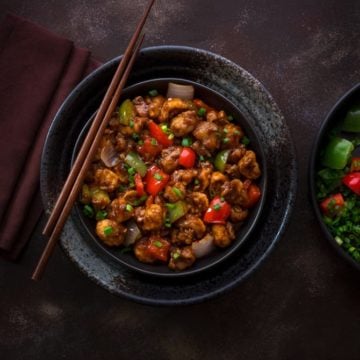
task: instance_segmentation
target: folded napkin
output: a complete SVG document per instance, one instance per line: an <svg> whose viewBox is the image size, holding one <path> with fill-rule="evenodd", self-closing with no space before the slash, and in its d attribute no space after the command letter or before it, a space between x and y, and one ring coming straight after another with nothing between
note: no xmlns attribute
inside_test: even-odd
<svg viewBox="0 0 360 360"><path fill-rule="evenodd" d="M39 175L41 154L46 135L51 122L64 99L83 77L96 68L100 63L93 59L89 51L75 47L73 42L52 33L43 28L15 15L7 15L0 27L0 216L0 252L5 258L16 260L30 237L31 233L39 218L42 210L39 188Z"/></svg>

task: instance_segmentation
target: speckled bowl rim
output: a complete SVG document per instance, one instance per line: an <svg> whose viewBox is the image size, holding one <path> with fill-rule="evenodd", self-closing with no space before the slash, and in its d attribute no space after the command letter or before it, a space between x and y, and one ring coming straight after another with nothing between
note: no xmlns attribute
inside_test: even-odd
<svg viewBox="0 0 360 360"><path fill-rule="evenodd" d="M137 61L140 70L133 76L134 83L141 78L146 79L146 74L141 67L143 61L152 61L152 77L163 77L163 71L170 77L175 77L180 65L181 74L186 73L185 79L192 75L191 80L202 83L210 82L210 86L229 97L228 86L233 86L230 98L238 98L241 94L245 111L252 111L257 120L262 119L268 127L268 131L275 131L278 137L267 138L269 147L279 154L272 154L273 161L281 161L272 171L276 177L272 185L278 185L273 195L277 201L266 220L263 231L257 234L263 242L251 243L242 253L242 257L222 268L220 272L204 278L194 278L192 283L162 284L145 281L125 271L105 262L89 247L78 243L82 238L77 234L79 227L75 218L71 215L64 227L61 237L61 245L64 251L85 275L110 292L140 303L155 305L181 305L197 303L216 297L230 290L243 281L263 263L285 231L295 202L298 178L296 156L291 134L281 112L269 93L258 80L245 70L230 60L206 50L182 46L164 45L142 49ZM60 135L61 122L82 95L88 84L98 81L101 73L115 67L120 57L106 63L83 80L72 92L60 108L49 130L42 157L41 176L41 192L46 213L50 212L60 189L54 187L52 181L61 181L51 170L64 171L62 163L52 170L51 156L55 156L47 145L55 141L56 137ZM177 61L186 61L188 65L178 64ZM196 76L193 67L194 60L196 65ZM170 60L176 63L167 64ZM253 107L253 101L258 105Z"/></svg>
<svg viewBox="0 0 360 360"><path fill-rule="evenodd" d="M311 155L309 165L309 179L308 177L310 192L310 199L313 206L313 210L323 233L328 241L340 256L344 259L351 265L358 270L360 270L360 263L355 261L336 241L330 232L323 220L316 196L316 185L315 183L317 164L322 143L327 132L331 130L339 120L337 117L338 112L350 104L353 97L358 96L360 99L360 83L358 83L343 94L336 102L328 113L323 121L312 146Z"/></svg>

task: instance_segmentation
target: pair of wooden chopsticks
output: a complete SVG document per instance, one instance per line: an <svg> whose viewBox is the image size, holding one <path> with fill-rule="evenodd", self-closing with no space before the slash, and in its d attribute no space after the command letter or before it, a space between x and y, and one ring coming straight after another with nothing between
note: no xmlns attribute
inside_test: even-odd
<svg viewBox="0 0 360 360"><path fill-rule="evenodd" d="M95 154L105 129L117 105L119 99L144 38L142 31L144 25L155 0L151 0L135 31L123 56L99 108L92 124L82 145L77 157L58 198L42 233L50 238L49 239L32 276L32 280L38 280L41 276L45 268L54 249L62 229L77 197L90 164Z"/></svg>

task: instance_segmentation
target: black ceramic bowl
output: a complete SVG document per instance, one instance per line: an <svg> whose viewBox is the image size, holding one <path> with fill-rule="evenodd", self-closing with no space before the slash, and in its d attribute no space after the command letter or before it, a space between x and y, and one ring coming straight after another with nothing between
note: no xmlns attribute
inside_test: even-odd
<svg viewBox="0 0 360 360"><path fill-rule="evenodd" d="M360 270L360 263L354 260L345 249L338 244L326 225L323 220L322 215L316 195L317 194L316 179L317 171L321 169L321 153L328 141L328 135L332 132L348 137L353 135L348 133L346 134L342 134L339 126L345 117L346 114L350 107L355 103L360 104L360 82L343 95L337 102L327 115L314 142L310 162L309 177L311 201L318 221L325 236L336 251L354 267Z"/></svg>
<svg viewBox="0 0 360 360"><path fill-rule="evenodd" d="M60 243L64 251L79 269L88 277L111 293L142 303L161 305L175 305L197 303L219 295L233 288L253 273L267 257L284 232L294 205L297 181L297 170L295 153L290 132L285 120L273 98L257 79L237 64L221 56L205 50L179 46L157 46L141 50L128 80L128 86L155 79L164 78L179 78L194 82L224 96L230 103L225 106L234 107L244 116L238 119L244 126L255 146L261 145L258 151L266 180L267 191L258 209L254 209L255 227L243 231L250 231L247 237L236 250L228 249L233 252L226 259L204 271L188 276L180 276L176 278L164 276L151 276L132 269L104 251L94 240L85 226L76 209L72 211L62 231ZM65 101L55 117L48 134L44 148L41 167L41 190L45 211L49 215L69 171L76 142L81 132L98 107L119 62L119 58L115 58L94 71L75 88Z"/></svg>
<svg viewBox="0 0 360 360"><path fill-rule="evenodd" d="M165 264L149 264L143 263L137 260L132 252L123 253L121 247L109 247L99 240L95 232L95 221L86 217L83 213L81 204L77 204L77 212L87 232L90 239L106 254L113 260L143 274L154 276L169 277L173 278L196 274L207 270L224 261L236 251L247 239L255 227L263 206L266 195L266 183L267 173L263 149L257 136L246 118L235 105L222 95L206 86L188 80L176 78L164 78L160 79L154 79L138 83L125 88L119 101L119 105L124 100L128 98L132 99L139 95L143 96L147 95L150 90L155 89L161 94L165 95L169 82L192 85L195 90L195 98L199 98L203 100L212 107L219 110L223 110L228 114L232 115L235 123L241 126L250 141L248 148L254 150L257 155L257 159L261 168L262 175L258 183L261 189L262 196L257 205L249 211L250 214L238 231L235 240L229 247L222 249L216 249L214 252L203 258L197 259L193 266L185 270L178 272L171 270ZM93 116L86 125L80 135L75 147L73 161L93 118Z"/></svg>

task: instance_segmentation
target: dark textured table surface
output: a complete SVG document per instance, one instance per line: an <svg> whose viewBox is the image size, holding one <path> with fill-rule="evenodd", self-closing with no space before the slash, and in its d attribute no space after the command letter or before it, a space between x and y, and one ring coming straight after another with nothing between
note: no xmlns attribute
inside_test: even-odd
<svg viewBox="0 0 360 360"><path fill-rule="evenodd" d="M297 200L286 232L266 261L244 282L226 294L204 303L182 307L154 307L142 305L111 295L83 276L59 249L55 253L42 281L35 283L30 280L32 270L44 244L40 234L41 223L19 263L0 262L0 359L297 359L360 359L360 305L359 274L336 254L322 234L311 208L307 178L308 162L315 135L326 114L341 95L360 80L360 1L311 0L278 1L253 0L194 1L184 0L170 1L158 0L147 24L146 46L167 44L186 45L206 49L222 55L245 68L268 89L284 114L296 147L299 173ZM75 0L71 1L0 0L0 18L8 11L23 16L75 41L78 46L89 48L97 59L105 61L118 55L123 51L146 1Z"/></svg>

